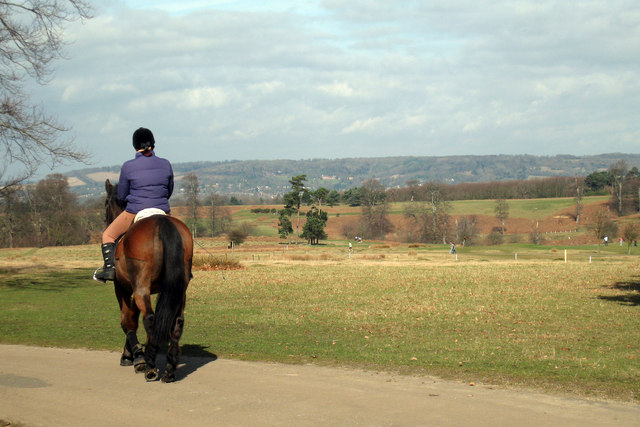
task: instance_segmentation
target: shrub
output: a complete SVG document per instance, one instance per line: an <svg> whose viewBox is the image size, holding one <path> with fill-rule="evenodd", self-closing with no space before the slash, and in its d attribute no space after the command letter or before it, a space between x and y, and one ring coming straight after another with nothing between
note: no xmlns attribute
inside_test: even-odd
<svg viewBox="0 0 640 427"><path fill-rule="evenodd" d="M341 230L342 236L348 239L352 239L355 238L353 237L358 235L358 228L357 224L348 223L343 225Z"/></svg>
<svg viewBox="0 0 640 427"><path fill-rule="evenodd" d="M530 234L530 239L533 244L539 245L543 244L544 240L544 237L542 233L537 228L533 230L532 230Z"/></svg>
<svg viewBox="0 0 640 427"><path fill-rule="evenodd" d="M210 255L196 255L193 259L193 268L196 270L202 270L206 271L211 270L224 270L241 269L242 267L237 259L228 258L226 257L220 258Z"/></svg>
<svg viewBox="0 0 640 427"><path fill-rule="evenodd" d="M487 237L487 241L489 245L499 245L503 243L504 237L500 232L492 231Z"/></svg>
<svg viewBox="0 0 640 427"><path fill-rule="evenodd" d="M520 234L515 234L511 235L509 240L511 244L512 243L521 243L521 238Z"/></svg>
<svg viewBox="0 0 640 427"><path fill-rule="evenodd" d="M246 239L247 235L249 234L244 231L239 229L236 229L232 230L227 234L228 240L232 242L237 245L242 244Z"/></svg>

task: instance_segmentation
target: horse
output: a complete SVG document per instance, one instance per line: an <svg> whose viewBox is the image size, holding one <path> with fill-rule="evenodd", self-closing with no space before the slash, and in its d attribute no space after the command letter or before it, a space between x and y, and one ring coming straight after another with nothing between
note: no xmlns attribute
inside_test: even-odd
<svg viewBox="0 0 640 427"><path fill-rule="evenodd" d="M143 373L146 381L155 381L159 376L156 361L157 354L161 345L169 343L166 355L166 367L160 379L166 383L176 381L175 372L179 362L180 352L179 341L183 331L187 287L192 277L193 238L189 229L181 220L167 215L153 215L136 221L118 241L115 253L115 277L114 284L115 292L121 311L121 327L126 336L124 348L120 361L121 366L134 366L135 373ZM113 186L107 178L105 185L107 194L105 204L107 224L111 223L124 209L124 203L117 199L117 184ZM138 340L137 331L140 313L142 314L143 324L147 337L144 348ZM151 301L151 294L159 294L154 312Z"/></svg>

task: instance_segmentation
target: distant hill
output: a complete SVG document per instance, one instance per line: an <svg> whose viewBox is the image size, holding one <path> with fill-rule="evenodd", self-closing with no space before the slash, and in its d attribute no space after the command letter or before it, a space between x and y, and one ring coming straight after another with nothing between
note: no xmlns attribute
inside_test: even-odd
<svg viewBox="0 0 640 427"><path fill-rule="evenodd" d="M307 186L312 189L323 187L330 189L343 190L359 186L367 179L375 178L388 188L405 186L407 181L416 180L421 183L432 181L451 183L521 180L553 176L585 176L595 171L608 169L610 165L619 160L625 160L630 167L640 167L640 154L613 153L587 156L558 155L554 156L508 155L421 157L350 158L342 159L276 160L262 160L178 163L173 164L177 180L184 174L191 172L196 174L204 192L213 191L225 195L260 197L268 198L288 192L290 188L288 181L292 176L307 174ZM74 191L84 196L97 196L103 194L105 178L117 180L120 165L111 167L76 170L66 174Z"/></svg>

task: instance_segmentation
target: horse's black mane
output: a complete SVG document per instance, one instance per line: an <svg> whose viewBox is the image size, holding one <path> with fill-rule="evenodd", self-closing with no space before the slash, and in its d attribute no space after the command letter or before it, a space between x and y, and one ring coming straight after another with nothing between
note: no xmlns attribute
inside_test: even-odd
<svg viewBox="0 0 640 427"><path fill-rule="evenodd" d="M117 183L113 185L111 194L108 196L114 199L116 201L115 202L120 208L125 209L126 207L126 201L124 200L120 200L117 195L118 195L118 185Z"/></svg>

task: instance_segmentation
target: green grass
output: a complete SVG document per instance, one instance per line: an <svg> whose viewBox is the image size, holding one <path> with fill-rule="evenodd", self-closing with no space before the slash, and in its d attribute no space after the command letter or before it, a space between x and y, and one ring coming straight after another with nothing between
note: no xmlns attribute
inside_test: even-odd
<svg viewBox="0 0 640 427"><path fill-rule="evenodd" d="M205 350L224 358L361 367L412 374L429 374L457 380L525 386L580 395L640 401L640 312L640 281L636 257L603 251L590 265L587 256L596 254L593 247L573 249L569 263L563 263L564 249L523 245L483 248L461 248L458 261L441 245L389 247L385 245L357 245L350 260L341 241L319 248L302 247L265 254L256 243L250 252L241 254L245 269L228 271L196 271L188 294L185 331L182 342L186 353ZM2 265L16 264L0 270L0 342L120 350L125 339L119 327L119 312L111 287L89 280L92 270L27 265L34 255L16 251L0 251ZM78 262L100 261L91 250L83 248L46 249L51 261L71 256ZM514 260L514 248L521 256Z"/></svg>
<svg viewBox="0 0 640 427"><path fill-rule="evenodd" d="M555 198L551 199L520 199L506 200L509 207L509 218L521 218L541 220L561 210L575 206L575 200L572 198ZM451 209L450 214L455 215L484 215L494 217L495 213L494 211L496 204L495 200L460 200L460 201L450 201ZM411 202L402 202L400 203L392 203L390 211L395 214L403 214L406 206ZM586 204L602 202L609 199L607 196L592 196L584 198L583 203Z"/></svg>
<svg viewBox="0 0 640 427"><path fill-rule="evenodd" d="M514 218L539 219L543 219L561 210L575 206L575 200L572 198L556 198L552 199L524 199L506 200L509 207L509 217ZM496 205L495 200L473 200L471 201L455 201L451 203L453 215L480 215L495 216L494 210ZM584 197L583 203L585 204L601 202L607 200L607 197L600 196Z"/></svg>
<svg viewBox="0 0 640 427"><path fill-rule="evenodd" d="M336 364L351 364L373 368L437 374L446 377L488 382L525 384L597 395L638 399L640 390L636 380L640 371L634 357L639 356L637 283L620 281L620 271L632 272L631 264L609 264L596 266L586 275L583 265L548 264L544 266L502 264L438 266L430 265L408 267L331 265L309 266L292 265L279 267L257 266L241 272L230 272L222 283L219 277L201 276L190 300L190 315L195 323L207 323L209 328L186 331L185 337L205 342L224 356L231 354L245 358Z"/></svg>
<svg viewBox="0 0 640 427"><path fill-rule="evenodd" d="M114 349L122 346L119 327L119 311L112 286L96 286L91 279L93 269L54 269L41 267L5 270L0 268L0 301L2 325L0 329L1 341L7 343L20 343L37 345L75 348L84 347L95 349L107 348Z"/></svg>

